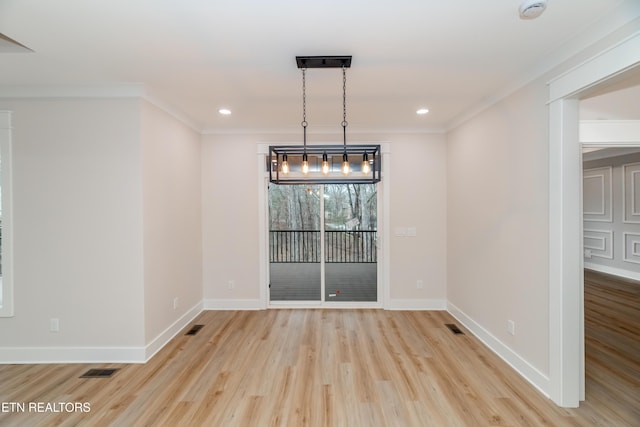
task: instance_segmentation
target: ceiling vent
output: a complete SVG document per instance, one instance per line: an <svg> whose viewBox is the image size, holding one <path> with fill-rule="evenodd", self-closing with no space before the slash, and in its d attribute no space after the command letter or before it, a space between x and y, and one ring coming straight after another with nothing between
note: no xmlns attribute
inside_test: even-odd
<svg viewBox="0 0 640 427"><path fill-rule="evenodd" d="M546 8L547 4L547 0L523 0L520 6L519 11L521 19L535 19L543 13Z"/></svg>

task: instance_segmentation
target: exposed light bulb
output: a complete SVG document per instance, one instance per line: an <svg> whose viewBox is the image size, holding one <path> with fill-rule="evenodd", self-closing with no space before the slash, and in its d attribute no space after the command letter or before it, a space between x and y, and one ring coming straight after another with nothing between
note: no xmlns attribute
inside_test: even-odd
<svg viewBox="0 0 640 427"><path fill-rule="evenodd" d="M322 157L322 172L325 176L326 175L328 174L330 170L330 166L328 161L328 157L326 153L324 153Z"/></svg>
<svg viewBox="0 0 640 427"><path fill-rule="evenodd" d="M347 154L345 154L347 153L343 154L342 171L342 172L344 175L348 175L350 171L350 167Z"/></svg>
<svg viewBox="0 0 640 427"><path fill-rule="evenodd" d="M366 152L363 156L362 167L362 173L366 174L370 173L371 169L367 153Z"/></svg>
<svg viewBox="0 0 640 427"><path fill-rule="evenodd" d="M282 165L282 170L283 174L288 174L290 170L289 165L286 154L284 154L282 160L283 158Z"/></svg>
<svg viewBox="0 0 640 427"><path fill-rule="evenodd" d="M303 174L308 174L309 170L309 164L307 154L303 154L302 162L302 166L301 166Z"/></svg>

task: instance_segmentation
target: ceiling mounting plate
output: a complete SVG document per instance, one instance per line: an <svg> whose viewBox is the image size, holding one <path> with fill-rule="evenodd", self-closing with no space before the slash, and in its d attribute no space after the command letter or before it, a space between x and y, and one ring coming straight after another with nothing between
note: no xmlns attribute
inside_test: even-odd
<svg viewBox="0 0 640 427"><path fill-rule="evenodd" d="M298 68L350 68L352 56L296 56L296 60Z"/></svg>

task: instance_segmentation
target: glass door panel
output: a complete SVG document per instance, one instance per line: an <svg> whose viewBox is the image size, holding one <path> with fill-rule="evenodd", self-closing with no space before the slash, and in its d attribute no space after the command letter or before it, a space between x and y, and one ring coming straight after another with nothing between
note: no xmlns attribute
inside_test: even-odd
<svg viewBox="0 0 640 427"><path fill-rule="evenodd" d="M269 185L269 215L270 301L321 301L321 263L322 259L321 244L321 187L316 185Z"/></svg>
<svg viewBox="0 0 640 427"><path fill-rule="evenodd" d="M325 301L377 301L377 190L375 184L332 184L324 186L324 235Z"/></svg>

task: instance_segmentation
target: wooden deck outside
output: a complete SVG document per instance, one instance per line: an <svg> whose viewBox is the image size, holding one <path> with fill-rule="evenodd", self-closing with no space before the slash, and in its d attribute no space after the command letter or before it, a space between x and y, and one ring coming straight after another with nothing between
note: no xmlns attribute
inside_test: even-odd
<svg viewBox="0 0 640 427"><path fill-rule="evenodd" d="M377 263L326 263L325 268L325 301L364 301L368 302L377 301ZM319 301L321 292L320 273L320 263L270 263L271 301Z"/></svg>

